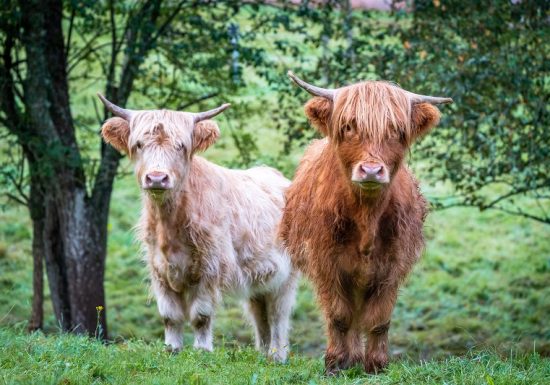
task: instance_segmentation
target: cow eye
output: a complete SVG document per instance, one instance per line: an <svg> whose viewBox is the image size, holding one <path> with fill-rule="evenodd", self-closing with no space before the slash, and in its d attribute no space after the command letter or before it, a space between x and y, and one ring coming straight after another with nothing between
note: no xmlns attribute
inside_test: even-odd
<svg viewBox="0 0 550 385"><path fill-rule="evenodd" d="M181 152L186 153L186 149L184 145L185 144L181 144L177 145L177 150Z"/></svg>
<svg viewBox="0 0 550 385"><path fill-rule="evenodd" d="M353 134L354 131L352 126L348 124L347 123L344 127L344 132L346 135L350 135Z"/></svg>
<svg viewBox="0 0 550 385"><path fill-rule="evenodd" d="M143 145L144 144L140 141L139 140L136 144L136 146L138 149L142 149Z"/></svg>

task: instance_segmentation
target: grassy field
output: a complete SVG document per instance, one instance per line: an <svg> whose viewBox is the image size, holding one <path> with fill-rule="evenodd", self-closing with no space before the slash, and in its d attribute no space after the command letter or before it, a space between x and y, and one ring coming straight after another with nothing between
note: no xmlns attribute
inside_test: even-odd
<svg viewBox="0 0 550 385"><path fill-rule="evenodd" d="M0 381L6 384L129 384L311 384L483 384L544 384L550 376L550 367L547 361L536 354L519 354L512 352L507 356L501 356L489 351L471 353L463 357L453 357L436 361L417 363L413 361L401 360L392 363L384 373L376 376L366 375L356 368L346 371L338 377L328 378L323 375L323 361L294 354L286 365L269 363L249 347L219 347L212 354L186 349L178 355L167 354L159 342L150 344L139 341L131 341L105 346L98 342L87 338L68 335L46 337L40 333L29 335L9 329L0 329L0 340L2 347L0 358Z"/></svg>

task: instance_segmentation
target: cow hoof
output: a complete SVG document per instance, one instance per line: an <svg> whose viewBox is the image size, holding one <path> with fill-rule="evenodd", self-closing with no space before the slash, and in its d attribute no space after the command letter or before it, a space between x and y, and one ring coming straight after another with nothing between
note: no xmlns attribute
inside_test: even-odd
<svg viewBox="0 0 550 385"><path fill-rule="evenodd" d="M348 361L347 357L341 356L331 355L327 354L325 357L325 376L336 376L344 369L348 367L347 361Z"/></svg>
<svg viewBox="0 0 550 385"><path fill-rule="evenodd" d="M334 377L339 375L342 369L338 367L325 367L325 376L330 377Z"/></svg>
<svg viewBox="0 0 550 385"><path fill-rule="evenodd" d="M367 356L364 362L364 368L367 373L373 374L377 374L383 371L388 364L388 360L387 356L383 355L384 356Z"/></svg>
<svg viewBox="0 0 550 385"><path fill-rule="evenodd" d="M273 346L273 347L269 348L266 353L268 359L273 362L280 363L284 363L287 361L288 353L288 348L286 347L279 348Z"/></svg>
<svg viewBox="0 0 550 385"><path fill-rule="evenodd" d="M182 349L183 348L177 348L170 345L165 345L165 351L170 354L172 355L176 355L180 353Z"/></svg>

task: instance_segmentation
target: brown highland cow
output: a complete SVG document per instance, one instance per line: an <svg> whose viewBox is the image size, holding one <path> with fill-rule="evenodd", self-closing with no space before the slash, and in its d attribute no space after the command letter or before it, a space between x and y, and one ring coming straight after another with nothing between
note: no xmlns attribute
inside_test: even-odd
<svg viewBox="0 0 550 385"><path fill-rule="evenodd" d="M305 106L305 114L325 138L313 142L306 151L291 186L286 193L286 205L280 227L280 235L291 255L293 263L313 281L326 322L328 342L325 358L326 374L334 374L361 362L367 372L377 372L388 364L388 330L399 287L421 254L424 244L422 229L428 206L419 189L418 184L404 160L407 151L414 140L425 134L439 122L439 111L433 104L450 103L453 99L416 95L388 82L367 81L336 89L324 89L308 84L289 72L293 81L314 96Z"/></svg>

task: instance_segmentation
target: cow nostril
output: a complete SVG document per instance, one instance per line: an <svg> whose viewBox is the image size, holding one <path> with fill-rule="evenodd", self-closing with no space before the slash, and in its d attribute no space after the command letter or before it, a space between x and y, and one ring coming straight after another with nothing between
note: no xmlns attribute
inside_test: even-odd
<svg viewBox="0 0 550 385"><path fill-rule="evenodd" d="M368 173L376 175L379 174L382 169L382 166L376 166L378 167L373 167L369 169L370 172Z"/></svg>
<svg viewBox="0 0 550 385"><path fill-rule="evenodd" d="M167 174L158 172L153 172L145 175L145 185L149 188L167 188L169 185L169 177Z"/></svg>
<svg viewBox="0 0 550 385"><path fill-rule="evenodd" d="M366 174L370 176L379 175L383 174L383 167L380 165L370 166L372 165L364 164L366 165L362 165L361 168L364 172Z"/></svg>

